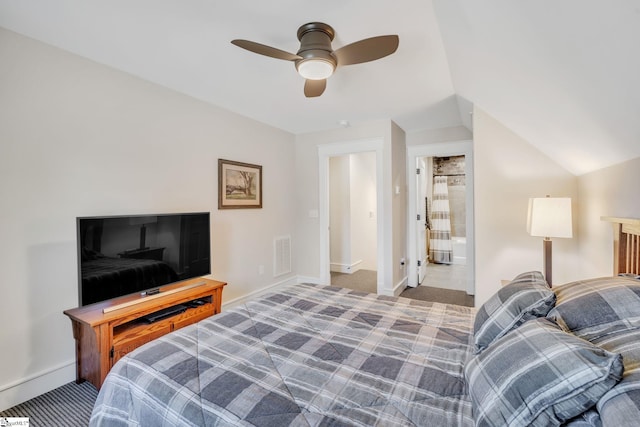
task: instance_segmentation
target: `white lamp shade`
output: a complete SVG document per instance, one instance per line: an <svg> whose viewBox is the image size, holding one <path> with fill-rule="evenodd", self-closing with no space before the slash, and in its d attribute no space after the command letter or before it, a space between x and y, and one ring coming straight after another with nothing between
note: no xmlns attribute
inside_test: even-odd
<svg viewBox="0 0 640 427"><path fill-rule="evenodd" d="M532 236L563 238L572 238L572 223L571 198L557 198L545 197L543 198L531 198L529 201L529 206L527 226L528 233Z"/></svg>

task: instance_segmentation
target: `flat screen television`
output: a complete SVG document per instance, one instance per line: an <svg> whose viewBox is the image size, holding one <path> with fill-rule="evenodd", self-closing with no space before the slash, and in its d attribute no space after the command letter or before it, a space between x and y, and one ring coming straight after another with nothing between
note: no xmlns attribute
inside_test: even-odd
<svg viewBox="0 0 640 427"><path fill-rule="evenodd" d="M77 236L79 280L79 302L81 306L99 302L120 296L149 290L164 285L209 274L211 270L210 247L210 214L206 212L169 214L105 216L99 217L77 217Z"/></svg>

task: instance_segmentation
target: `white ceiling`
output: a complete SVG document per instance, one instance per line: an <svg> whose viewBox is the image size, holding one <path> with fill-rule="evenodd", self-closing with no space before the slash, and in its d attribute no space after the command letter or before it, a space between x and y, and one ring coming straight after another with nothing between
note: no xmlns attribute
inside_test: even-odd
<svg viewBox="0 0 640 427"><path fill-rule="evenodd" d="M407 132L466 124L469 107L474 103L576 175L640 156L640 0L521 0L405 0L394 2L386 0L233 0L1 0L0 5L0 26L296 134L336 128L341 120L356 122L373 119L392 119ZM298 49L297 28L308 21L326 22L335 28L334 49L367 37L398 33L401 43L396 53L378 61L339 68L321 97L308 99L303 96L303 79L296 74L294 64L254 54L229 44L232 39L243 38L295 53Z"/></svg>

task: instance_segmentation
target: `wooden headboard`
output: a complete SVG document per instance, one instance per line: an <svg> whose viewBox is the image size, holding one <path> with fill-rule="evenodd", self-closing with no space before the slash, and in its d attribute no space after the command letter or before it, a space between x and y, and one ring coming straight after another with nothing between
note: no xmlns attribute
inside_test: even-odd
<svg viewBox="0 0 640 427"><path fill-rule="evenodd" d="M607 221L613 224L614 231L613 235L614 245L614 275L626 273L631 274L640 275L640 219L608 217L601 217L602 221Z"/></svg>

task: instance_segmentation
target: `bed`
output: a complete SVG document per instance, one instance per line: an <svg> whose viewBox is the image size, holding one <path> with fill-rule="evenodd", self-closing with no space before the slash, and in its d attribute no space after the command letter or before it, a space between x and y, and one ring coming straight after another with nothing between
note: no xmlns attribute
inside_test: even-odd
<svg viewBox="0 0 640 427"><path fill-rule="evenodd" d="M640 280L617 276L584 280L550 288L539 271L520 274L478 309L363 293L341 288L308 284L292 285L160 338L127 355L113 367L101 389L91 419L91 425L208 426L256 425L261 426L434 426L565 425L570 426L635 425L640 417Z"/></svg>

